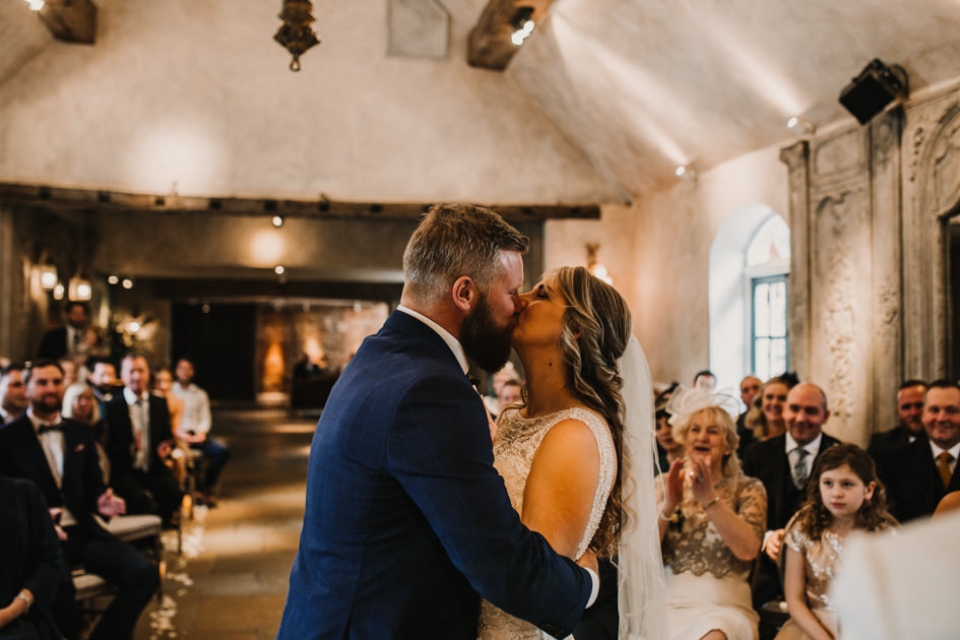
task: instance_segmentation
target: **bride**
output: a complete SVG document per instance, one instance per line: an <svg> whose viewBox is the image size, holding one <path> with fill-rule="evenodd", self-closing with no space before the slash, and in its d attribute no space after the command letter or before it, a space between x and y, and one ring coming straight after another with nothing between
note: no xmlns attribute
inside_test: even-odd
<svg viewBox="0 0 960 640"><path fill-rule="evenodd" d="M495 466L503 477L513 505L527 527L542 534L557 552L576 561L589 549L600 558L614 558L619 574L620 638L662 638L662 575L653 486L653 396L649 372L638 342L631 335L631 312L617 291L581 267L564 267L546 275L531 291L521 296L522 308L511 342L522 362L527 382L522 403L500 412L494 448ZM481 611L478 637L482 640L514 640L543 638L536 626L512 617L484 600Z"/></svg>

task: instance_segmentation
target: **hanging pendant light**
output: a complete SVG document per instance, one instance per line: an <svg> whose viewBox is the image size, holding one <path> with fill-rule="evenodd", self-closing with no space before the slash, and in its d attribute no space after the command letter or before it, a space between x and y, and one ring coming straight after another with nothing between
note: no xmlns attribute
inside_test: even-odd
<svg viewBox="0 0 960 640"><path fill-rule="evenodd" d="M310 25L315 21L312 12L312 3L308 0L284 0L280 16L284 23L273 38L288 50L294 56L289 68L293 71L300 71L299 56L320 42Z"/></svg>

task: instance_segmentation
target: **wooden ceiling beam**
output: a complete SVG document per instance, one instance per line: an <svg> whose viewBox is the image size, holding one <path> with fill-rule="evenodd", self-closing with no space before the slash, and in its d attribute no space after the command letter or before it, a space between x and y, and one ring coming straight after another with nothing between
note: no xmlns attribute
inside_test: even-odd
<svg viewBox="0 0 960 640"><path fill-rule="evenodd" d="M79 189L6 183L0 183L0 204L34 207L39 206L52 210L109 211L204 212L223 215L248 215L326 218L373 218L418 219L433 203L370 203L330 200L324 197L312 201L244 198L226 198L166 195L134 194L112 191ZM513 222L535 222L551 219L600 219L600 208L598 204L542 205L485 205Z"/></svg>
<svg viewBox="0 0 960 640"><path fill-rule="evenodd" d="M41 21L56 39L64 42L86 44L94 44L95 40L97 19L97 8L91 0L46 0L42 7L36 12Z"/></svg>
<svg viewBox="0 0 960 640"><path fill-rule="evenodd" d="M538 24L544 19L554 0L489 0L476 24L470 31L468 41L468 62L471 66L500 71L504 71L519 48L510 38L516 29L512 23L520 10L526 6L532 10L531 20Z"/></svg>

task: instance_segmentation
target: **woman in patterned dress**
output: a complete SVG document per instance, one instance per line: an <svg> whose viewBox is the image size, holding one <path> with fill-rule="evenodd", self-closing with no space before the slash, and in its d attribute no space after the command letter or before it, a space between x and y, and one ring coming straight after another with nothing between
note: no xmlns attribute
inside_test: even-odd
<svg viewBox="0 0 960 640"><path fill-rule="evenodd" d="M683 459L674 461L657 486L661 510L658 522L666 571L667 622L670 640L755 640L758 636L758 617L751 605L751 592L748 577L759 551L766 522L766 493L760 481L743 475L736 454L738 438L733 418L725 407L729 402L726 396L690 390L681 395L675 394L674 437L686 447ZM732 411L736 412L736 402L730 398Z"/></svg>

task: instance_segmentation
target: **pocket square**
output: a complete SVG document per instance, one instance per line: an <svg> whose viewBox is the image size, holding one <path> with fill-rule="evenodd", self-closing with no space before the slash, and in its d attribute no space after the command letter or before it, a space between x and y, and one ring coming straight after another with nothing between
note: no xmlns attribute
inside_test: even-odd
<svg viewBox="0 0 960 640"><path fill-rule="evenodd" d="M78 443L73 450L76 453L82 452L85 448L85 444L83 443Z"/></svg>

